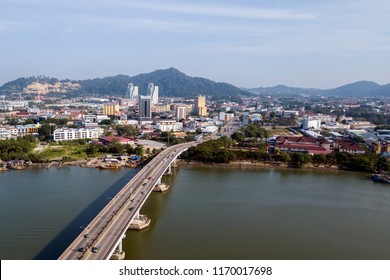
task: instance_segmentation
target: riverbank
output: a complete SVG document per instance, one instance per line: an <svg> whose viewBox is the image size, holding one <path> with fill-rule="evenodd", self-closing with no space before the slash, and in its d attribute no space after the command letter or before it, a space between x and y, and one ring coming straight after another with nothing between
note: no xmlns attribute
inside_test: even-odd
<svg viewBox="0 0 390 280"><path fill-rule="evenodd" d="M200 161L189 161L181 159L176 159L178 166L192 166L210 168L220 167L237 168L258 168L265 169L272 168L294 170L321 170L344 171L353 171L349 170L343 169L336 165L312 164L307 164L301 167L294 166L288 163L274 162L241 161L237 161L226 163L204 163ZM91 158L84 160L79 160L67 162L57 161L53 161L49 163L32 163L29 167L36 168L48 168L55 167L60 168L68 166L77 166L85 168L91 168L114 169L119 169L123 167L131 168L135 168L141 165L144 162L140 161L131 163L125 162L127 161L117 163L117 165L113 168L106 167L107 164L100 158Z"/></svg>
<svg viewBox="0 0 390 280"><path fill-rule="evenodd" d="M53 161L49 163L32 163L31 166L33 168L48 168L55 167L60 168L68 166L77 166L85 168L91 168L114 169L120 169L121 167L134 168L138 167L143 162L139 161L130 163L128 162L120 162L113 164L109 164L105 162L100 158L89 158L91 159L83 160L79 160L67 162L57 161Z"/></svg>
<svg viewBox="0 0 390 280"><path fill-rule="evenodd" d="M215 168L216 166L220 167L241 168L259 168L266 169L270 168L287 169L292 170L296 169L303 170L328 170L339 171L343 170L344 171L349 171L341 169L336 165L318 165L308 164L302 167L298 167L290 165L286 163L272 163L245 161L238 161L227 163L219 163L211 164L205 163L198 161L190 161L179 159L177 161L178 166L190 166Z"/></svg>

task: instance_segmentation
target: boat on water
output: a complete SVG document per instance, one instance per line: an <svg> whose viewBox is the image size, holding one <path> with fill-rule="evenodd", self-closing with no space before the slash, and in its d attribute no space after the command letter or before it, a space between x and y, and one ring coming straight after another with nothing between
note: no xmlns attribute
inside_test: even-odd
<svg viewBox="0 0 390 280"><path fill-rule="evenodd" d="M112 164L106 164L98 166L102 169L120 169L121 167L121 165L119 164L114 164L110 163Z"/></svg>
<svg viewBox="0 0 390 280"><path fill-rule="evenodd" d="M25 166L17 165L13 166L11 166L10 169L15 170L22 170L26 169Z"/></svg>
<svg viewBox="0 0 390 280"><path fill-rule="evenodd" d="M373 181L382 183L386 183L390 184L390 174L380 173L373 173L371 177Z"/></svg>

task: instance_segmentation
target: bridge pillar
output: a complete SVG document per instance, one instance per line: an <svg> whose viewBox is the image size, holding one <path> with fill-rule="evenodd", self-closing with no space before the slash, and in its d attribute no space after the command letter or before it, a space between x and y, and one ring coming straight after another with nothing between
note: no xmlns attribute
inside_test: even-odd
<svg viewBox="0 0 390 280"><path fill-rule="evenodd" d="M168 168L165 174L164 175L168 176L172 175L171 163L168 167Z"/></svg>
<svg viewBox="0 0 390 280"><path fill-rule="evenodd" d="M135 230L141 230L148 227L150 225L151 221L151 220L148 216L144 215L139 215L139 217L134 219L130 225L128 229Z"/></svg>
<svg viewBox="0 0 390 280"><path fill-rule="evenodd" d="M173 161L171 165L172 165L172 167L176 168L177 166L177 160L176 162L177 158L176 157L174 161Z"/></svg>
<svg viewBox="0 0 390 280"><path fill-rule="evenodd" d="M122 241L123 239L119 242L118 246L116 250L120 253L124 252L123 251Z"/></svg>
<svg viewBox="0 0 390 280"><path fill-rule="evenodd" d="M127 236L125 235L124 235L118 245L114 252L110 258L110 260L124 260L125 258L125 251L123 251L122 240Z"/></svg>
<svg viewBox="0 0 390 280"><path fill-rule="evenodd" d="M153 187L153 192L164 192L168 190L169 189L169 185L163 184L165 183L159 183L161 184L156 184L154 188Z"/></svg>
<svg viewBox="0 0 390 280"><path fill-rule="evenodd" d="M161 176L157 181L156 185L160 185L161 183Z"/></svg>

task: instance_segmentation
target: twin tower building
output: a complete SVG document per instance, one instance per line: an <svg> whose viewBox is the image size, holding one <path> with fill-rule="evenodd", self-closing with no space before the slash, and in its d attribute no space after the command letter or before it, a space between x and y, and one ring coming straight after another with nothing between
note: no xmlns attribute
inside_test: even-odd
<svg viewBox="0 0 390 280"><path fill-rule="evenodd" d="M152 120L152 105L158 104L158 86L155 86L154 83L149 83L148 86L146 95L139 95L138 86L134 86L133 83L129 83L127 89L126 94L126 98L130 100L138 101L138 110L139 120L141 121ZM194 102L195 100L194 109L194 113L199 116L207 116L206 97L204 96L196 96ZM185 118L186 112L186 108L182 106L178 106L176 114L178 119Z"/></svg>
<svg viewBox="0 0 390 280"><path fill-rule="evenodd" d="M134 86L133 83L129 83L127 88L126 97L127 99L134 100L138 100L138 107L139 119L140 121L145 120L151 119L152 117L152 105L156 105L158 102L158 86L155 86L153 82L148 84L147 94L145 95L139 95L138 90L138 86Z"/></svg>

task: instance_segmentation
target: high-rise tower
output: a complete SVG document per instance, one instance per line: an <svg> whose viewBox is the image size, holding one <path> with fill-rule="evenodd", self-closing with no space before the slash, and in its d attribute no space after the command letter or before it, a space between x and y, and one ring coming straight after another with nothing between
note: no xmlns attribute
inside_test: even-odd
<svg viewBox="0 0 390 280"><path fill-rule="evenodd" d="M158 86L155 86L154 83L149 83L148 86L147 95L151 97L151 101L153 105L158 103Z"/></svg>
<svg viewBox="0 0 390 280"><path fill-rule="evenodd" d="M138 97L138 86L134 86L133 83L129 83L127 87L126 96L127 99L137 99Z"/></svg>
<svg viewBox="0 0 390 280"><path fill-rule="evenodd" d="M138 107L139 115L139 119L140 121L145 120L151 120L152 118L151 102L151 98L152 97L148 96L139 95Z"/></svg>
<svg viewBox="0 0 390 280"><path fill-rule="evenodd" d="M205 96L199 96L195 98L195 111L197 115L202 116L207 116L206 98Z"/></svg>

